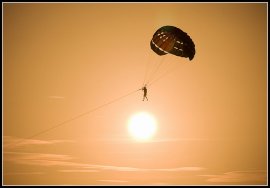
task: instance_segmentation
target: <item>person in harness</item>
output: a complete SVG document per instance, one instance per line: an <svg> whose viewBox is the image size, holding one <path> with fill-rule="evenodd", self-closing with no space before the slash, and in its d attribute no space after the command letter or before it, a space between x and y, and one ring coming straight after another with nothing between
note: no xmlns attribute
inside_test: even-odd
<svg viewBox="0 0 270 188"><path fill-rule="evenodd" d="M148 102L147 93L147 91L146 84L142 89L144 93L143 98L143 102L145 98L146 98Z"/></svg>

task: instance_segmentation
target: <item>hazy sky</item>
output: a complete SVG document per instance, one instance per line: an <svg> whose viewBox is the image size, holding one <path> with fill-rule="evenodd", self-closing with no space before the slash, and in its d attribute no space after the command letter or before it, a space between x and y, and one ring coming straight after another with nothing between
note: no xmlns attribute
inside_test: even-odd
<svg viewBox="0 0 270 188"><path fill-rule="evenodd" d="M20 143L15 147L3 147L3 184L110 185L180 185L267 184L267 28L267 4L263 3L189 3L101 3L59 4L29 3L25 4L3 3L3 10L3 118L3 140L5 144L33 135L97 107L103 106L86 115L63 124L63 125ZM150 49L150 41L155 31L165 25L172 25L180 28L189 34L195 43L196 53L192 61L171 55L164 56L162 63L173 66L171 71L148 88L148 101L142 101L142 92L138 91L107 105L103 105L142 87L143 81L151 63L160 63L160 58ZM143 110L153 115L158 123L157 131L153 138L147 142L137 142L127 132L127 122L131 116Z"/></svg>

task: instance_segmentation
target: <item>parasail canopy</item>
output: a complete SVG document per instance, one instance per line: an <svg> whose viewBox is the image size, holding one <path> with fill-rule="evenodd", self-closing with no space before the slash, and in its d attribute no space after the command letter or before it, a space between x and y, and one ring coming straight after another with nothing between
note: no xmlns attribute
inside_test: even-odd
<svg viewBox="0 0 270 188"><path fill-rule="evenodd" d="M176 27L172 26L164 26L160 28L154 33L154 34L152 39L150 43L151 49L157 54L161 56L161 55L165 55L169 53L174 55L183 57L188 58L191 60L194 58L195 52L195 46L192 40L188 34L180 29Z"/></svg>

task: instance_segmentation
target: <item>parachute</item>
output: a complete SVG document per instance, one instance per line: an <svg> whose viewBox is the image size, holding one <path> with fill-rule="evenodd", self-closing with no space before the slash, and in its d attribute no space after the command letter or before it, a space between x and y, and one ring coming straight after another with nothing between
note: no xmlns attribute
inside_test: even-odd
<svg viewBox="0 0 270 188"><path fill-rule="evenodd" d="M143 84L141 85L151 85L155 82L174 70L176 70L176 67L180 65L175 61L168 60L164 61L165 54L169 54L185 58L189 58L190 62L194 58L195 54L195 45L191 38L187 33L176 27L167 25L162 27L161 27L154 33L152 38L150 42L151 51L145 74Z"/></svg>
<svg viewBox="0 0 270 188"><path fill-rule="evenodd" d="M154 33L154 34L152 39L150 43L151 49L157 54L161 56L166 54L169 53L174 55L183 57L187 58L188 57L190 61L194 58L195 52L195 46L192 40L189 35L180 29L176 27L172 26L164 26L160 28Z"/></svg>

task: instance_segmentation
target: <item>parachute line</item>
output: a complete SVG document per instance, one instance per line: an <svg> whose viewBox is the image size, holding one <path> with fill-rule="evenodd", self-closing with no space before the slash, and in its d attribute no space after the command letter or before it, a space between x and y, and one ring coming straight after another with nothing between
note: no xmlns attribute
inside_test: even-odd
<svg viewBox="0 0 270 188"><path fill-rule="evenodd" d="M161 62L155 63L157 62L153 62L158 65L154 68L156 69L153 69L152 73L150 74L149 79L148 79L146 84L150 84L148 83L155 77L158 72L158 71L162 65L163 65L165 56L163 56L160 61Z"/></svg>
<svg viewBox="0 0 270 188"><path fill-rule="evenodd" d="M146 64L144 77L142 85L143 87L146 83L150 68L151 64L151 61L150 57L151 59L151 55L152 54L148 53L147 62Z"/></svg>
<svg viewBox="0 0 270 188"><path fill-rule="evenodd" d="M176 68L175 68L177 64L178 63L170 63L173 64L168 66L169 67L165 67L167 68L166 71L165 71L156 78L149 83L148 86L152 86L151 85L167 75L172 72L176 70Z"/></svg>

